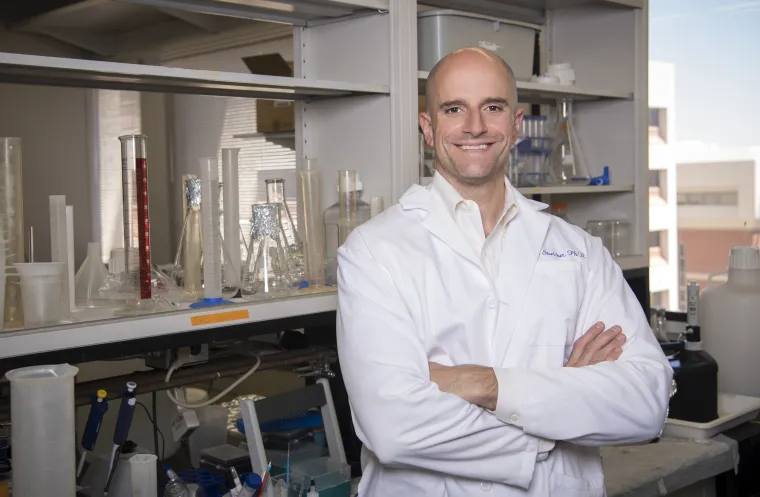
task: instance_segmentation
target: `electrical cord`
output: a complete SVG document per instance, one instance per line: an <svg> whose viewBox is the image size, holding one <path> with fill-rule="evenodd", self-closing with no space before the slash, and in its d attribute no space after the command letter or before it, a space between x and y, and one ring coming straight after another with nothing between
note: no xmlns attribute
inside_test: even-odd
<svg viewBox="0 0 760 497"><path fill-rule="evenodd" d="M162 442L162 447L160 460L163 461L165 458L165 437L161 431L158 427L157 423L151 415L147 407L141 402L137 402L137 405L141 406L144 410L150 421L153 425L156 432L160 435ZM158 457L158 450L156 446L156 454Z"/></svg>
<svg viewBox="0 0 760 497"><path fill-rule="evenodd" d="M208 406L217 402L228 394L256 371L261 366L261 358L260 354L256 354L256 364L228 387L214 397L195 405L179 401L170 390L166 391L168 397L174 404L187 409L194 409ZM173 362L166 376L165 381L169 382L172 374L184 364L184 356L178 355L177 359Z"/></svg>
<svg viewBox="0 0 760 497"><path fill-rule="evenodd" d="M154 451L157 456L158 454L158 428L157 423L153 423L153 427ZM157 395L156 391L152 391L152 403L153 419L156 420L158 419L157 412ZM163 460L164 453L161 458ZM162 439L163 441L163 434Z"/></svg>

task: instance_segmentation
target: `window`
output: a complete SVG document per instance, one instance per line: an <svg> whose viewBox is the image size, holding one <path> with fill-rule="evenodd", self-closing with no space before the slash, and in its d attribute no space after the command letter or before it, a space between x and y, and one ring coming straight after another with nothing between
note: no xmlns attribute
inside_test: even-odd
<svg viewBox="0 0 760 497"><path fill-rule="evenodd" d="M661 170L649 170L649 188L661 188Z"/></svg>
<svg viewBox="0 0 760 497"><path fill-rule="evenodd" d="M141 119L140 96L139 92L107 90L96 90L97 120L95 128L97 133L99 190L97 199L100 213L99 233L104 263L108 261L113 248L123 247L122 187L121 174L121 149L118 137L127 134L139 134L141 130Z"/></svg>
<svg viewBox="0 0 760 497"><path fill-rule="evenodd" d="M661 245L661 235L659 231L651 231L648 237L649 245L648 245L650 248L655 247L659 248Z"/></svg>
<svg viewBox="0 0 760 497"><path fill-rule="evenodd" d="M667 109L663 108L649 108L649 125L650 133L660 137L663 141L667 142Z"/></svg>
<svg viewBox="0 0 760 497"><path fill-rule="evenodd" d="M734 191L719 191L715 192L678 192L678 205L687 206L694 206L698 205L711 206L738 206L738 192Z"/></svg>

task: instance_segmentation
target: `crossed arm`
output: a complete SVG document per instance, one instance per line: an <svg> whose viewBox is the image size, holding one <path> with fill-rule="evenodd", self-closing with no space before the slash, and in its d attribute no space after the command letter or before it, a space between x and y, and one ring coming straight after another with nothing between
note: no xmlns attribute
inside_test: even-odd
<svg viewBox="0 0 760 497"><path fill-rule="evenodd" d="M581 367L567 367L549 371L484 369L475 384L488 386L473 403L439 388L436 379L444 383L440 371L431 372L426 349L387 270L375 261L357 229L339 251L338 351L358 436L385 466L415 468L527 488L531 482L540 440L565 440L593 445L620 442L639 442L656 437L663 422L672 372L654 338L641 333L642 323L626 318L620 324L626 329L628 346L618 359ZM593 304L581 309L580 322L617 321L616 316L637 316L630 306L638 304L619 273L610 274L606 264L600 285L601 293L590 291L587 296ZM521 425L515 425L500 412L516 406L522 410ZM572 364L592 363L589 347L579 347ZM471 386L470 379L456 378ZM614 299L606 298L605 292L613 294Z"/></svg>

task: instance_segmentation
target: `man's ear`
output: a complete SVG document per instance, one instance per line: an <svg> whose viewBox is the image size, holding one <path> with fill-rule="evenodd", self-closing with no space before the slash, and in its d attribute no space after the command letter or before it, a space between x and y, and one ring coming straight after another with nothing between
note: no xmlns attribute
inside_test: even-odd
<svg viewBox="0 0 760 497"><path fill-rule="evenodd" d="M425 140L427 144L430 148L434 148L434 139L432 121L432 117L426 112L424 112L419 114L419 124L422 130Z"/></svg>

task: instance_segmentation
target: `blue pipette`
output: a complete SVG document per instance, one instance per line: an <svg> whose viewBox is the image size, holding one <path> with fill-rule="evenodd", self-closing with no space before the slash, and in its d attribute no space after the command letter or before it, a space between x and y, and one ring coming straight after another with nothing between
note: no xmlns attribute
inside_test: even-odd
<svg viewBox="0 0 760 497"><path fill-rule="evenodd" d="M103 418L108 409L107 394L106 390L98 390L96 394L92 396L92 402L90 411L81 442L83 449L77 471L77 479L81 476L82 471L86 457L87 452L94 450L102 423Z"/></svg>
<svg viewBox="0 0 760 497"><path fill-rule="evenodd" d="M104 496L107 495L108 489L110 485L111 478L116 468L117 460L122 446L127 440L136 404L136 399L134 391L137 386L135 382L128 382L126 385L126 390L122 396L120 407L113 438L113 446L109 468L109 474L104 491Z"/></svg>

